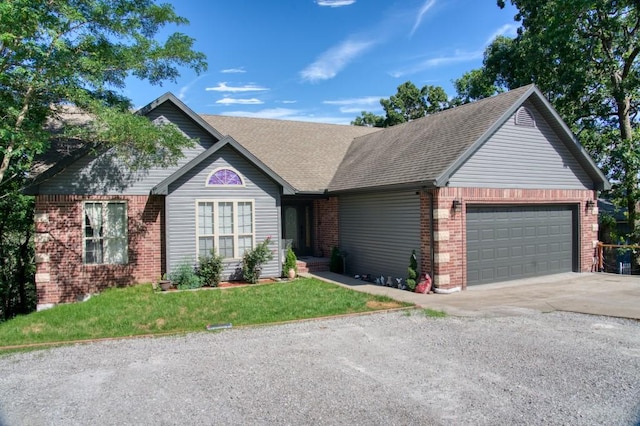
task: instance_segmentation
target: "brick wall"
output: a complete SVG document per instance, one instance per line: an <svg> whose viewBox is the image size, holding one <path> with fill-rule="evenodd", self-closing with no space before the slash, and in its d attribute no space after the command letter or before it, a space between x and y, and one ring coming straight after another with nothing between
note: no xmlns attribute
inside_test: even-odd
<svg viewBox="0 0 640 426"><path fill-rule="evenodd" d="M98 292L108 287L127 285L158 280L165 268L164 219L164 196L89 196L67 195L38 195L36 199L35 215L36 229L35 241L36 253L36 283L39 307L45 307L60 303L73 301L83 295ZM84 223L82 201L120 200L127 202L128 222L128 263L124 265L85 265L82 258Z"/></svg>
<svg viewBox="0 0 640 426"><path fill-rule="evenodd" d="M338 197L329 197L331 198L314 200L313 204L314 212L314 256L325 257L329 257L332 247L338 246L339 241L338 214Z"/></svg>
<svg viewBox="0 0 640 426"><path fill-rule="evenodd" d="M597 240L598 222L598 208L586 208L586 200L596 200L595 191L583 190L551 190L517 189L461 188L440 188L434 192L434 281L437 286L444 288L450 288L458 286L466 287L466 204L478 205L485 204L493 205L508 204L551 204L576 205L579 216L580 229L578 263L581 272L590 272L593 266L594 244ZM423 213L422 233L423 237L423 250L428 247L429 237L427 215ZM430 210L428 205L429 193L421 197L422 208ZM423 256L421 269L428 272L427 256ZM460 200L462 204L460 209L454 210L452 207L454 199Z"/></svg>

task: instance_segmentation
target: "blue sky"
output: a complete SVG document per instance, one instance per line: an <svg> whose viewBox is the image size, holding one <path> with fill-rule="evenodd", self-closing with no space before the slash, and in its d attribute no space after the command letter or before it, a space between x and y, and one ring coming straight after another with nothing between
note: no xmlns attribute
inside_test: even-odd
<svg viewBox="0 0 640 426"><path fill-rule="evenodd" d="M409 80L419 87L426 84L442 86L450 97L456 94L451 82L467 71L481 66L483 51L490 41L499 34L514 36L518 25L513 20L516 10L511 5L501 10L494 0L249 0L172 0L176 12L190 21L190 25L167 28L159 37L171 31L183 32L196 39L195 49L207 54L208 70L199 76L186 69L176 83L166 83L161 87L130 79L124 92L138 108L170 90L197 113L244 116L348 124L364 110L383 115L378 100L395 94L399 85Z"/></svg>

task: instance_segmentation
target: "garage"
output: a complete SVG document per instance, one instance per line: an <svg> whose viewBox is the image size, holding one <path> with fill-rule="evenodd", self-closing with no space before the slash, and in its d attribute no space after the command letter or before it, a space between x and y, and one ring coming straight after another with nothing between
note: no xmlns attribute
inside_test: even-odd
<svg viewBox="0 0 640 426"><path fill-rule="evenodd" d="M576 221L577 212L574 206L550 206L468 206L466 218L467 254L467 285L473 285L573 271L576 263Z"/></svg>
<svg viewBox="0 0 640 426"><path fill-rule="evenodd" d="M373 194L346 195L340 197L339 204L340 225L339 230L341 251L347 252L346 263L348 275L365 274L390 276L394 278L406 278L411 251L415 249L419 254L420 244L420 199L416 191L403 192L384 192Z"/></svg>

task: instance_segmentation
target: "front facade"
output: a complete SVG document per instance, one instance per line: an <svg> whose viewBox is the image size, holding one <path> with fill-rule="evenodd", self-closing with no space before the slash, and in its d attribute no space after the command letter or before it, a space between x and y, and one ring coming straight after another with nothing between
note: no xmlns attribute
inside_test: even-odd
<svg viewBox="0 0 640 426"><path fill-rule="evenodd" d="M108 152L97 156L83 156L37 180L29 191L36 195L36 282L40 308L70 301L111 286L155 281L183 263L194 264L199 256L213 249L225 257L224 280L240 279L242 253L270 237L274 254L291 245L299 256L328 256L334 246L343 253L347 274L405 278L412 249L418 254L420 271L434 276L436 286L446 289L566 271L591 272L597 233L597 190L606 188L607 182L536 88L531 86L385 130L197 115L171 95L166 95L142 110L151 120L169 120L198 142L175 167L130 174ZM278 254L263 270L263 276L279 276L282 270ZM290 162L282 159L285 152L300 154Z"/></svg>

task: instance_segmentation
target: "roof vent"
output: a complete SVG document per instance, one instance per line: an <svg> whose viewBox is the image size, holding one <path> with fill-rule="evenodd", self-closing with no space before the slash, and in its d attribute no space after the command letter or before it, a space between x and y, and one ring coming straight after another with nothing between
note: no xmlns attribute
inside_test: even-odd
<svg viewBox="0 0 640 426"><path fill-rule="evenodd" d="M532 127L536 127L535 119L532 113L527 107L522 107L518 109L515 115L515 124L521 126Z"/></svg>

